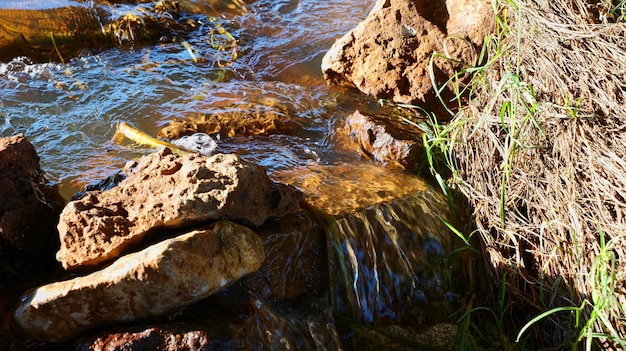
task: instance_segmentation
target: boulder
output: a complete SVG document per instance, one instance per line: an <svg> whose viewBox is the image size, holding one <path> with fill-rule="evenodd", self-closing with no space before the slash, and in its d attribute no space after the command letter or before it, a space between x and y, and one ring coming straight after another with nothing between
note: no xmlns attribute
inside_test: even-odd
<svg viewBox="0 0 626 351"><path fill-rule="evenodd" d="M384 116L378 117L365 114L357 110L347 118L346 122L349 129L350 137L358 146L361 151L367 156L375 160L384 164L390 163L399 165L406 170L413 170L422 157L424 152L421 137L422 132L416 128L393 120L389 117Z"/></svg>
<svg viewBox="0 0 626 351"><path fill-rule="evenodd" d="M434 1L412 0L379 0L366 19L332 46L323 59L322 68L327 82L355 87L364 93L379 98L387 98L399 103L416 103L431 108L438 98L433 87L433 79L438 87L442 87L462 66L451 60L437 56L432 56L434 52L447 55L456 60L470 64L475 58L474 49L463 40L452 40L453 37L469 38L469 42L480 45L485 34L491 30L493 17L489 0L442 0ZM451 90L443 90L441 94L445 100L454 95Z"/></svg>
<svg viewBox="0 0 626 351"><path fill-rule="evenodd" d="M220 221L207 228L193 231L155 244L141 251L124 256L106 268L88 275L39 287L26 293L15 313L15 319L25 332L43 341L55 342L72 339L88 329L165 315L206 297L230 285L240 278L258 269L265 258L261 239L247 227L228 221Z"/></svg>
<svg viewBox="0 0 626 351"><path fill-rule="evenodd" d="M41 169L38 157L33 145L21 134L14 136L0 139L0 240L7 240L14 247L25 252L30 252L36 255L42 255L51 254L58 247L58 243L55 228L57 217L65 203L58 190L57 186L50 183Z"/></svg>
<svg viewBox="0 0 626 351"><path fill-rule="evenodd" d="M187 227L220 218L230 219L254 226L259 226L272 216L281 216L299 207L300 195L296 190L286 185L272 182L268 177L264 168L241 159L234 155L218 154L208 157L195 154L175 155L167 148L147 156L127 166L126 178L116 186L106 191L88 192L83 198L70 202L62 212L58 227L61 243L57 258L67 270L87 266L95 266L117 257L141 241L148 232L154 233L156 229Z"/></svg>

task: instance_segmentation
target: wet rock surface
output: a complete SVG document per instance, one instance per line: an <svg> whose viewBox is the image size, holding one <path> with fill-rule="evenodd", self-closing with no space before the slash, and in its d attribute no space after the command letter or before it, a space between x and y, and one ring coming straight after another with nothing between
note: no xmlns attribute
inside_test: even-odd
<svg viewBox="0 0 626 351"><path fill-rule="evenodd" d="M379 117L367 115L357 110L351 115L346 120L351 138L365 155L375 160L384 164L390 163L399 165L406 170L414 170L417 164L421 159L424 153L420 130L406 124L402 125L399 121L395 121L388 117L381 116Z"/></svg>
<svg viewBox="0 0 626 351"><path fill-rule="evenodd" d="M446 255L462 245L460 239L446 227L441 218L445 218L459 229L463 224L463 214L451 211L446 205L446 199L439 194L426 191L421 191L385 203L381 203L336 219L335 223L336 229L331 231L329 240L332 248L330 255L331 267L331 281L338 281L330 289L335 289L336 305L339 312L354 316L357 320L385 327L398 323L419 329L443 322L460 306L465 285L461 255Z"/></svg>
<svg viewBox="0 0 626 351"><path fill-rule="evenodd" d="M400 103L416 103L430 107L434 107L437 97L434 91L432 80L440 87L462 67L452 61L438 57L433 57L433 53L445 53L456 60L469 63L474 62L473 49L461 40L448 40L447 37L460 36L480 45L485 34L489 32L492 15L489 1L481 0L418 1L412 0L379 0L366 19L350 32L337 41L326 54L322 63L322 68L325 78L329 83L353 86L365 93L380 98L387 98ZM443 91L442 95L445 100L452 95L452 91ZM429 73L432 58L434 77Z"/></svg>
<svg viewBox="0 0 626 351"><path fill-rule="evenodd" d="M208 158L194 154L182 156L173 154L167 148L159 152L143 157L134 164L127 166L126 178L110 190L90 193L81 199L70 202L62 212L58 227L61 240L61 248L57 254L57 258L65 268L72 269L82 266L94 266L119 256L124 250L140 242L148 232L161 228L185 227L220 218L228 218L258 227L270 216L280 216L299 207L300 196L293 188L272 182L267 176L263 167L244 161L233 155L217 154Z"/></svg>
<svg viewBox="0 0 626 351"><path fill-rule="evenodd" d="M286 215L279 220L271 221L256 231L263 239L263 244L267 257L260 269L242 280L241 285L255 295L267 301L285 301L300 298L306 295L313 296L320 296L328 289L328 272L325 231L323 227L312 218L310 213L299 211L300 212Z"/></svg>
<svg viewBox="0 0 626 351"><path fill-rule="evenodd" d="M261 240L256 234L246 227L227 221L220 221L208 228L194 231L158 243L136 253L126 255L104 269L85 276L66 281L49 284L27 292L15 314L16 320L25 331L41 340L48 341L61 341L71 339L92 328L151 317L162 316L199 300L231 284L240 278L258 269L265 258Z"/></svg>

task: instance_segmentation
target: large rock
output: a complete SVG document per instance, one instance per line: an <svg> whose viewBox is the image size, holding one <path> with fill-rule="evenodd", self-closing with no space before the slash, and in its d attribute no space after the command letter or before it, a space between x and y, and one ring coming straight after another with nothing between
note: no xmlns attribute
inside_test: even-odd
<svg viewBox="0 0 626 351"><path fill-rule="evenodd" d="M71 339L92 328L167 314L206 297L228 286L240 278L258 269L265 257L260 237L246 227L227 221L221 221L206 229L194 231L153 245L141 251L122 257L106 268L86 276L43 286L26 293L15 314L15 319L26 332L41 340L55 342Z"/></svg>
<svg viewBox="0 0 626 351"><path fill-rule="evenodd" d="M489 0L440 0L436 1L414 0L379 0L366 19L355 28L336 42L323 58L322 70L327 81L331 83L353 86L365 93L380 98L388 98L399 103L416 103L431 107L437 99L432 82L433 77L438 86L442 86L462 67L451 60L432 56L435 52L449 55L453 58L471 64L475 57L473 49L462 40L449 39L458 36L480 45L485 34L490 31L493 16ZM451 91L445 90L441 93L447 98L453 95Z"/></svg>
<svg viewBox="0 0 626 351"><path fill-rule="evenodd" d="M14 247L26 252L37 254L49 254L58 247L55 228L57 217L66 202L60 195L57 186L49 183L39 165L39 159L33 146L22 134L0 139L0 237L11 243Z"/></svg>
<svg viewBox="0 0 626 351"><path fill-rule="evenodd" d="M127 177L118 186L106 191L89 193L81 199L70 202L62 212L58 228L61 240L61 247L56 258L68 269L96 265L119 256L125 250L140 242L148 232L158 228L169 228L184 227L219 218L227 218L255 226L262 225L269 216L281 216L299 207L300 195L294 188L272 182L266 174L264 168L241 159L234 155L218 154L208 157L192 154L183 156L172 154L168 148L142 158L136 164L128 166Z"/></svg>

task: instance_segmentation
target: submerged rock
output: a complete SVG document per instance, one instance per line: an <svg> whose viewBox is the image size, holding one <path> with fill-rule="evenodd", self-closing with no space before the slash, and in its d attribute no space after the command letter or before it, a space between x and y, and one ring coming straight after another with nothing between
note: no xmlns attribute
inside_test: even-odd
<svg viewBox="0 0 626 351"><path fill-rule="evenodd" d="M472 64L474 59L474 49L462 40L452 40L453 37L467 38L475 45L481 45L485 34L490 31L493 16L489 0L443 0L433 1L411 0L379 0L366 19L355 28L336 42L326 54L322 63L322 70L327 81L334 84L354 86L366 94L381 98L388 98L400 103L415 103L431 106L438 100L433 85L433 79L440 88L462 67L452 60L435 56L434 53L449 55L455 60ZM452 91L443 90L444 99L454 95Z"/></svg>
<svg viewBox="0 0 626 351"><path fill-rule="evenodd" d="M267 301L283 301L295 299L304 295L317 296L324 294L328 287L328 262L326 248L325 230L305 211L301 211L276 220L270 221L256 232L262 237L267 258L260 269L242 280L241 284L255 296L262 298Z"/></svg>
<svg viewBox="0 0 626 351"><path fill-rule="evenodd" d="M206 229L196 230L153 245L141 251L124 256L106 268L86 276L42 286L26 293L15 314L16 321L29 334L41 340L55 342L71 339L92 328L167 314L206 297L230 285L240 278L258 269L265 258L261 239L248 228L229 221L220 221Z"/></svg>
<svg viewBox="0 0 626 351"><path fill-rule="evenodd" d="M283 106L270 106L249 103L232 106L227 109L220 110L183 120L173 120L165 127L160 130L157 136L159 138L174 139L200 132L223 139L224 138L240 136L265 136L274 134L289 135L294 135L299 127L298 123L290 117L288 109Z"/></svg>
<svg viewBox="0 0 626 351"><path fill-rule="evenodd" d="M306 201L319 211L312 211L327 227L328 269L330 294L336 311L361 323L383 327L398 325L420 330L445 321L461 304L466 285L466 258L460 249L464 245L460 238L448 227L447 223L463 231L468 222L464 208L450 208L446 197L435 188L416 177L401 171L370 164L357 165L317 166L274 172L272 176L291 183L302 191ZM261 270L245 279L244 284L262 273Z"/></svg>
<svg viewBox="0 0 626 351"><path fill-rule="evenodd" d="M6 25L0 26L0 61L9 61L16 57L25 56L37 62L63 61L85 50L97 50L115 45L136 44L178 37L182 34L196 29L200 24L197 17L189 14L203 14L225 17L246 13L246 4L239 0L169 1L126 1L122 2L101 0L93 1L82 1L62 0L51 2L14 0L0 2L0 16Z"/></svg>
<svg viewBox="0 0 626 351"><path fill-rule="evenodd" d="M424 181L398 169L387 168L374 164L359 164L321 165L311 164L307 166L277 171L272 173L273 178L292 185L302 191L306 201L326 214L333 216L342 216L360 211L370 206L391 201L416 192L425 192L430 191L428 185Z"/></svg>
<svg viewBox="0 0 626 351"><path fill-rule="evenodd" d="M377 117L367 115L357 110L351 115L346 120L350 133L351 139L359 145L360 150L368 156L384 164L389 163L394 163L398 164L406 170L413 170L423 155L423 144L421 140L421 131L406 125L400 125L400 122L395 123L388 117Z"/></svg>
<svg viewBox="0 0 626 351"><path fill-rule="evenodd" d="M461 229L465 224L460 213L451 211L445 198L440 194L427 191L420 191L413 194L385 203L378 204L357 212L336 219L329 236L331 281L338 282L330 287L335 290L336 305L339 312L352 316L357 320L380 326L399 324L419 329L447 321L449 317L461 304L467 281L465 274L464 255L454 252L463 246L463 242L447 226L442 219Z"/></svg>
<svg viewBox="0 0 626 351"><path fill-rule="evenodd" d="M234 155L219 154L209 157L193 154L183 156L172 154L168 148L141 158L134 164L127 166L127 177L112 189L100 192L89 192L81 199L70 202L62 212L58 227L61 240L61 248L57 254L57 258L67 270L85 266L94 266L119 256L127 249L140 242L148 232L160 228L176 228L185 227L220 218L226 218L259 227L270 216L280 216L299 208L300 195L294 188L272 182L267 176L263 167L245 161Z"/></svg>

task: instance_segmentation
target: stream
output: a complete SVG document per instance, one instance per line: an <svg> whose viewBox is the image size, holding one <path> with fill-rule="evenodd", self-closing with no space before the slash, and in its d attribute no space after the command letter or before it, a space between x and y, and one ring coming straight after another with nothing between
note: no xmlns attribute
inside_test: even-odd
<svg viewBox="0 0 626 351"><path fill-rule="evenodd" d="M65 63L33 63L22 57L0 65L0 136L24 133L36 148L49 179L59 184L62 195L68 200L85 186L115 173L130 160L153 151L147 147L114 140L117 122L126 122L154 136L173 121L202 121L208 114L269 114L283 116L295 126L294 135L234 136L217 137L217 152L235 153L266 168L271 177L310 192L315 206L333 218L322 235L328 289L312 295L308 301L286 306L232 289L230 293L248 302L251 311L239 328L256 330L240 340L251 349L375 349L382 348L430 349L433 342L416 337L414 332L448 320L462 303L462 261L447 254L459 246L440 218L453 218L462 222L462 217L452 212L437 188L405 172L381 167L357 151L338 130L344 127L346 117L356 110L378 112L381 108L377 101L351 89L327 85L320 69L322 58L331 45L365 18L376 0L259 0L237 7L224 0L224 11L216 18L215 9L204 8L201 1L191 1L199 27L182 38L145 45L126 45L65 59ZM294 239L290 261L293 272L308 271L296 265L311 264L297 255L308 232ZM236 312L224 318L236 320L243 318ZM223 295L212 300L222 304Z"/></svg>

